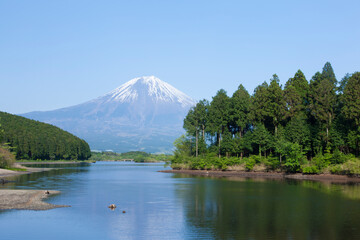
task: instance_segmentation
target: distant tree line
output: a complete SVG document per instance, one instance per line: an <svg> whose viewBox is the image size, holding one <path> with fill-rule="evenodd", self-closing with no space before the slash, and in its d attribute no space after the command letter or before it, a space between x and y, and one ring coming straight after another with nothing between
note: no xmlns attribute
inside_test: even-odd
<svg viewBox="0 0 360 240"><path fill-rule="evenodd" d="M57 127L44 123L32 120L22 117L10 114L4 112L0 112L0 122L2 130L0 133L0 142L7 143L15 154L16 159L24 159L35 160L39 159L44 160L86 160L92 155L88 144L83 140Z"/></svg>
<svg viewBox="0 0 360 240"><path fill-rule="evenodd" d="M153 154L140 151L133 151L122 153L117 153L109 151L104 151L102 152L92 152L92 156L91 156L90 160L99 161L115 161L132 160L135 162L158 162L165 161L170 157L164 154Z"/></svg>
<svg viewBox="0 0 360 240"><path fill-rule="evenodd" d="M287 81L283 88L278 77L275 73L269 83L265 82L255 88L254 92L251 96L241 84L230 98L224 89L220 89L210 102L205 99L198 102L188 113L184 121L184 128L187 133L175 142L175 157L172 163L180 163L185 156L190 156L203 158L210 154L215 154L219 157L225 156L242 158L257 155L259 159L270 157L279 165L291 167L294 172L300 170L300 162L310 162L314 157L329 154L339 156L343 154L352 154L359 157L360 147L360 72L346 75L341 81L337 81L331 64L327 61L321 72L316 72L309 82L301 70L297 71L294 76ZM335 164L342 158L334 157L327 161Z"/></svg>

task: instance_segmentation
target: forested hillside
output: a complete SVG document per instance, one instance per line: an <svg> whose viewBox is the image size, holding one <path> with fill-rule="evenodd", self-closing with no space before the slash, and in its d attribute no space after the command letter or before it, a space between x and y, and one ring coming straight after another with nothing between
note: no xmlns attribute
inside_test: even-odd
<svg viewBox="0 0 360 240"><path fill-rule="evenodd" d="M91 156L89 145L83 140L57 127L44 123L32 120L22 117L10 114L4 112L0 112L0 122L2 130L0 133L0 142L8 143L15 153L17 159L29 159L34 160L38 159L47 160L61 160L59 159L86 160Z"/></svg>
<svg viewBox="0 0 360 240"><path fill-rule="evenodd" d="M247 170L251 170L255 164L263 164L268 169L281 169L293 172L316 173L325 171L342 172L351 171L337 164L348 164L360 171L360 162L354 159L359 156L360 128L360 72L346 75L341 81L337 81L331 63L326 63L321 73L316 72L309 82L300 70L281 87L278 75L273 75L269 83L265 82L257 87L251 96L241 84L230 98L224 90L219 90L210 102L204 99L190 110L184 121L184 125L187 135L180 138L175 142L176 150L172 164L176 168L211 169L225 169L229 166L245 164ZM349 159L355 160L347 163Z"/></svg>

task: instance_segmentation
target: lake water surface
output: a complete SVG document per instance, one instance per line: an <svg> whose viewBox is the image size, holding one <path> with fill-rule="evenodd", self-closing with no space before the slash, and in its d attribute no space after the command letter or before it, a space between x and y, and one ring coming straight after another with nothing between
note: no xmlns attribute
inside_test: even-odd
<svg viewBox="0 0 360 240"><path fill-rule="evenodd" d="M16 183L0 186L0 188L27 189L46 189L59 190L63 193L46 200L52 204L71 205L71 208L61 208L45 211L16 210L0 211L0 239L37 239L166 239L336 239L360 239L360 185L337 185L306 181L288 181L230 178L209 178L156 172L164 169L163 164L144 164L117 162L100 162L95 164L81 165L58 165L64 169L15 177ZM116 211L111 211L107 206L113 203L117 205Z"/></svg>

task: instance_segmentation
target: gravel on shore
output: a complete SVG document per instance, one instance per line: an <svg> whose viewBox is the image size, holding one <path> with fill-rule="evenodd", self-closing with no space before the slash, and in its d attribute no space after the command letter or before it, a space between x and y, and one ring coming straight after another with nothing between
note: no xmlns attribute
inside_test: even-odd
<svg viewBox="0 0 360 240"><path fill-rule="evenodd" d="M61 193L59 191L49 190L48 192L43 190L16 190L0 189L0 210L16 209L37 210L47 210L62 207L70 207L66 205L56 205L44 202L42 200L50 196Z"/></svg>
<svg viewBox="0 0 360 240"><path fill-rule="evenodd" d="M360 177L352 177L344 175L325 174L321 174L307 175L299 173L294 174L290 174L275 172L256 172L234 171L216 171L208 170L210 171L204 170L163 170L158 172L170 173L183 174L199 176L222 177L230 177L249 178L253 178L276 179L287 179L308 180L325 182L338 183L360 183Z"/></svg>

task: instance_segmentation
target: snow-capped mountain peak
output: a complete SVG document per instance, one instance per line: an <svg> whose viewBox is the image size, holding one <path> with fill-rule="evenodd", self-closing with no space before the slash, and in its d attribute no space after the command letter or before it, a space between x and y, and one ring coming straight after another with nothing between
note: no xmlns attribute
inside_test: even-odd
<svg viewBox="0 0 360 240"><path fill-rule="evenodd" d="M178 90L174 87L167 83L154 76L144 76L142 77L134 78L112 91L106 95L107 101L128 102L132 102L136 100L140 97L150 97L153 101L158 102L178 102L184 107L195 105L195 101L184 93Z"/></svg>

